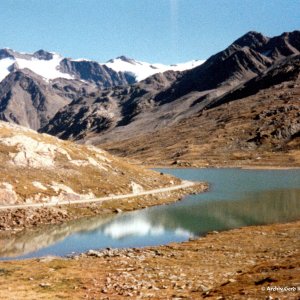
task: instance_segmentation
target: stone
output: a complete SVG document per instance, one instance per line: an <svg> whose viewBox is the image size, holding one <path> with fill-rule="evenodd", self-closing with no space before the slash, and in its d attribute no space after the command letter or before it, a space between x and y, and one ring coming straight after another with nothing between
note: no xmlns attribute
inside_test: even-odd
<svg viewBox="0 0 300 300"><path fill-rule="evenodd" d="M49 283L40 283L39 286L45 288L49 287L52 285Z"/></svg>

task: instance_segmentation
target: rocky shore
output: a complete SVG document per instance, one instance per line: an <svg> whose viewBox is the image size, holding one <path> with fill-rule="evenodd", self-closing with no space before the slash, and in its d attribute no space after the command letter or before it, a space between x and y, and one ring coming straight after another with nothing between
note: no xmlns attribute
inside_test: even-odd
<svg viewBox="0 0 300 300"><path fill-rule="evenodd" d="M1 290L0 299L133 299L271 299L299 299L300 293L300 259L299 250L300 242L299 235L300 221L294 223L249 227L222 232L213 232L204 237L177 244L173 243L165 246L136 249L108 249L100 251L92 250L86 253L68 258L61 258L49 257L31 260L0 262L0 286Z"/></svg>

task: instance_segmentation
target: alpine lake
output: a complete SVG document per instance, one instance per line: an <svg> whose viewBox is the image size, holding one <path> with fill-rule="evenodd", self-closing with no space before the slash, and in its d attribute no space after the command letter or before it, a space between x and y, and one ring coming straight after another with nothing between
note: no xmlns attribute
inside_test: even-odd
<svg viewBox="0 0 300 300"><path fill-rule="evenodd" d="M209 191L201 194L187 196L181 201L172 204L153 207L137 211L119 214L108 217L91 217L69 222L64 224L44 226L40 228L21 231L0 243L0 260L6 260L39 257L50 255L65 256L88 251L89 249L120 248L128 248L167 244L173 242L180 242L195 237L202 236L212 231L222 231L245 226L287 222L300 220L300 169L280 170L211 169L156 169L157 171L171 174L186 180L207 182L211 185Z"/></svg>

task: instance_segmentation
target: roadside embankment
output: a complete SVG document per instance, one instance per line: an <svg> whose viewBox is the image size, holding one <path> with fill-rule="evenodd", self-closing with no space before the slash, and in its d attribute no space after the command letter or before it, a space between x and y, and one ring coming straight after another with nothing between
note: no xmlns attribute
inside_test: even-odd
<svg viewBox="0 0 300 300"><path fill-rule="evenodd" d="M0 231L7 230L21 230L25 228L37 226L43 224L56 224L84 217L96 215L106 215L114 213L118 213L124 211L131 211L157 205L168 204L179 200L186 195L190 194L203 192L208 189L208 185L205 183L195 183L185 184L184 181L182 185L174 186L170 186L170 188L164 188L151 191L146 191L136 194L126 195L122 196L122 195L107 197L104 200L100 198L97 200L84 203L70 202L70 204L61 205L43 206L38 203L39 207L25 206L21 206L17 208L9 208L2 206L0 210Z"/></svg>

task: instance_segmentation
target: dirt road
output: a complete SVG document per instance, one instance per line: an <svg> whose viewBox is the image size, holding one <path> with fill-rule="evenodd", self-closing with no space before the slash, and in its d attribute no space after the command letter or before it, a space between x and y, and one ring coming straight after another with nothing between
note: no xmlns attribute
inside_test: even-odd
<svg viewBox="0 0 300 300"><path fill-rule="evenodd" d="M0 210L7 209L33 208L44 207L48 207L58 205L73 204L92 203L101 202L110 200L114 200L130 198L140 196L150 195L168 192L194 186L196 183L189 181L183 180L181 184L179 185L175 185L167 187L140 192L120 195L115 195L103 197L92 199L87 199L72 201L63 201L47 203L34 203L30 204L12 205L4 205L0 206Z"/></svg>

